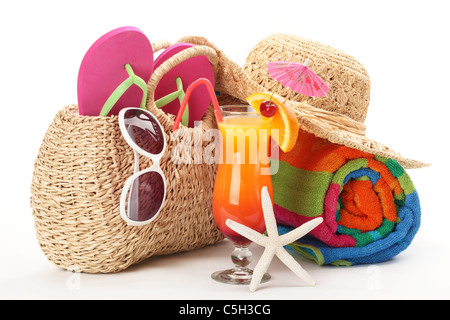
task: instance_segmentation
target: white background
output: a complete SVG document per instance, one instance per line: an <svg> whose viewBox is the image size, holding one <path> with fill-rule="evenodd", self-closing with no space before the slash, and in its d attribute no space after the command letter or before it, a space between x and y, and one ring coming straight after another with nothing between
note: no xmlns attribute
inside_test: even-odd
<svg viewBox="0 0 450 320"><path fill-rule="evenodd" d="M283 1L235 1L133 1L49 1L9 1L1 4L0 13L0 103L2 114L1 129L0 184L0 298L5 299L320 299L450 299L450 274L447 269L450 262L450 224L447 187L450 172L445 169L449 134L449 29L447 1L398 1ZM348 268L320 267L309 261L299 260L317 282L316 287L307 287L275 258L269 270L274 279L251 294L247 287L218 284L209 278L211 272L229 266L230 244L226 242L200 250L166 257L152 258L121 273L104 275L74 274L58 269L45 258L37 243L29 201L33 164L43 137L56 112L66 105L77 103L76 84L79 65L87 49L99 37L110 30L125 25L136 26L145 32L152 42L162 39L174 41L185 35L202 35L221 48L232 60L241 65L255 44L267 36L279 32L298 35L330 45L352 55L366 66L372 81L371 101L366 122L369 137L385 144L408 157L432 163L432 167L408 171L418 190L422 205L422 226L411 246L393 260L373 266L359 266ZM261 248L253 244L255 264L261 253Z"/></svg>

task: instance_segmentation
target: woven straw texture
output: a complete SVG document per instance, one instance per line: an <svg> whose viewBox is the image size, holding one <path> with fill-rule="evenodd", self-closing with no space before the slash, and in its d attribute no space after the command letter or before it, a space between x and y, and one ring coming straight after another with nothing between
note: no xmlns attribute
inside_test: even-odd
<svg viewBox="0 0 450 320"><path fill-rule="evenodd" d="M117 116L103 117L79 116L77 106L68 106L59 111L46 132L36 160L31 188L31 204L39 244L47 258L60 268L90 273L108 273L121 271L149 257L191 250L216 243L223 238L214 221L212 210L212 193L217 164L186 164L193 156L193 146L179 143L183 137L189 136L193 139L202 139L203 132L217 126L211 107L205 114L201 128L188 128L180 126L177 139L171 134L174 118L155 108L153 97L153 91L165 71L191 56L206 53L216 69L217 63L214 51L209 48L195 48L163 63L148 82L149 96L146 107L154 113L165 130L168 145L166 153L160 163L167 180L167 194L163 209L153 222L142 227L127 226L120 216L119 207L120 195L126 179L134 172L134 154L121 135ZM175 146L183 159L180 164L175 164L170 158ZM151 160L140 157L140 169L151 166ZM210 142L201 142L204 146Z"/></svg>

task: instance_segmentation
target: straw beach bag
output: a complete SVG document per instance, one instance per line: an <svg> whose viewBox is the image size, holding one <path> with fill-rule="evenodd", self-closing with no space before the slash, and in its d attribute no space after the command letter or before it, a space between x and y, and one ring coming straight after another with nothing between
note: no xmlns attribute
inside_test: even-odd
<svg viewBox="0 0 450 320"><path fill-rule="evenodd" d="M156 69L148 83L147 109L154 114L165 130L167 145L166 153L160 163L167 182L166 199L161 212L155 220L142 227L128 226L120 215L119 205L121 192L126 179L133 174L134 162L134 153L122 137L117 116L80 116L76 105L68 106L58 112L46 133L36 159L31 187L31 205L39 244L46 257L59 268L90 273L108 273L121 271L151 256L164 255L191 250L216 243L223 238L214 221L212 210L212 193L217 164L194 163L187 158L194 156L188 144L183 151L177 153L186 157L175 163L171 158L172 151L180 146L178 137L189 136L193 139L202 139L202 135L206 130L217 127L211 107L204 116L201 127L191 128L180 126L176 140L172 132L174 117L156 108L154 100L154 91L161 77L174 66L193 56L204 55L208 57L216 74L218 66L216 52L208 46L196 46L178 53ZM141 169L149 167L152 161L141 156L140 161ZM167 42L153 44L154 52L164 47ZM201 142L203 147L211 141Z"/></svg>

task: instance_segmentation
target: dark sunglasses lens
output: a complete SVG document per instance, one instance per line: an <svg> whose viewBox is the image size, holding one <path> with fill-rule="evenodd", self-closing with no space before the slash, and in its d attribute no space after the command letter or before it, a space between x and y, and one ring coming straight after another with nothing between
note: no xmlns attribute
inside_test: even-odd
<svg viewBox="0 0 450 320"><path fill-rule="evenodd" d="M130 136L138 146L148 153L155 154L159 154L163 151L165 137L157 121L150 115L148 111L137 109L130 109L125 112L124 117L127 130Z"/></svg>
<svg viewBox="0 0 450 320"><path fill-rule="evenodd" d="M129 191L127 215L132 220L140 222L147 221L153 218L158 212L163 204L165 191L163 178L159 172L146 172L135 179Z"/></svg>

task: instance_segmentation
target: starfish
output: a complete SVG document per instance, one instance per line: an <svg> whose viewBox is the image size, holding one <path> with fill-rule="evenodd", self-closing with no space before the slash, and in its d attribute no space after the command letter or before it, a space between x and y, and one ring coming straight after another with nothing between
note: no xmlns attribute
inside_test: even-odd
<svg viewBox="0 0 450 320"><path fill-rule="evenodd" d="M267 187L263 187L261 192L262 206L268 237L242 224L236 222L230 219L226 221L227 226L231 229L257 244L266 247L254 270L250 286L250 291L254 292L260 283L263 276L267 270L272 260L275 255L290 269L299 277L310 285L315 285L315 281L287 251L284 247L302 237L319 225L324 220L321 217L311 220L286 234L280 236L278 232L276 221L273 210L273 206L269 195Z"/></svg>

